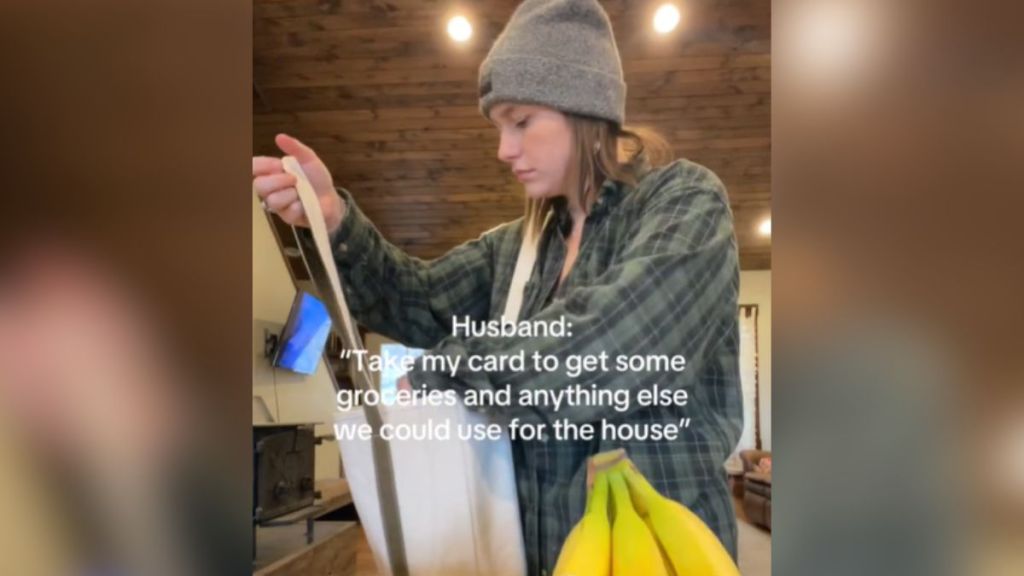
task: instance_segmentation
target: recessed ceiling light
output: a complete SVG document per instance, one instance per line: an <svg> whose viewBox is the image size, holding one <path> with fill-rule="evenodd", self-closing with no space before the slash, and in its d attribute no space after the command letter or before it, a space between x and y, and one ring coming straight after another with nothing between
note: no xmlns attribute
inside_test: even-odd
<svg viewBox="0 0 1024 576"><path fill-rule="evenodd" d="M771 236L771 219L766 217L760 224L758 228L759 233L764 236Z"/></svg>
<svg viewBox="0 0 1024 576"><path fill-rule="evenodd" d="M448 21L447 31L451 38L458 42L466 42L472 35L472 26L468 20L463 16L455 16Z"/></svg>
<svg viewBox="0 0 1024 576"><path fill-rule="evenodd" d="M664 4L656 12L654 16L654 28L658 33L663 34L670 32L676 28L680 20L680 13L677 7L672 4Z"/></svg>

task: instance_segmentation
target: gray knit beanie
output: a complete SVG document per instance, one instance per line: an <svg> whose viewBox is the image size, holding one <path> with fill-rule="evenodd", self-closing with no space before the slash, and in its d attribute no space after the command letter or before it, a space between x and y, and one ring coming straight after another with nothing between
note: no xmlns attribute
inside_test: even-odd
<svg viewBox="0 0 1024 576"><path fill-rule="evenodd" d="M495 41L479 70L480 109L487 118L491 107L502 102L516 102L544 105L565 112L611 120L621 126L625 119L626 88L620 58L608 16L596 0L526 0L517 8L503 31Z"/></svg>

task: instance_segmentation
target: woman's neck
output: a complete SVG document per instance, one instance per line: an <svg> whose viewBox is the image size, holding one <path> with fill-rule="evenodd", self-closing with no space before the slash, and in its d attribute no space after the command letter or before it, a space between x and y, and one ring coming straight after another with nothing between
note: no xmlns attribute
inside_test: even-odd
<svg viewBox="0 0 1024 576"><path fill-rule="evenodd" d="M589 189L583 196L586 206L580 204L578 197L567 198L566 208L573 222L574 228L582 225L585 221L594 202L594 196Z"/></svg>

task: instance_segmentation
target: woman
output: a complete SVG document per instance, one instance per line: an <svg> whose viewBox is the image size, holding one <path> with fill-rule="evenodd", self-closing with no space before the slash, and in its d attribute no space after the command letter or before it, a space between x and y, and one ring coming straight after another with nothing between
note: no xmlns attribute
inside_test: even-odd
<svg viewBox="0 0 1024 576"><path fill-rule="evenodd" d="M683 160L659 166L656 139L623 128L626 90L619 56L607 15L594 0L527 0L516 11L480 67L480 109L501 134L498 156L520 179L526 196L526 214L428 262L409 256L382 238L344 189L335 189L331 174L313 151L290 136L278 135L277 146L301 162L319 196L352 313L370 329L410 345L464 360L456 375L428 372L417 366L407 374L414 389L486 390L511 386L515 400L521 390L561 390L577 384L634 393L655 387L688 390L686 406L563 406L559 409L521 404L491 409L502 417L551 426L554 421L630 425L690 423L677 441L559 440L513 441L513 446L529 574L551 572L564 539L584 509L586 460L595 453L621 446L657 489L699 513L735 557L735 519L722 465L740 436L741 408L737 353L737 256L730 211L722 182L705 167ZM464 368L468 355L511 355L522 351L559 357L562 367L569 355L684 355L688 364L682 372L605 372L572 379L564 370L472 372ZM291 176L283 172L280 159L261 157L253 160L254 188L265 206L293 225L307 225ZM554 321L564 317L571 325L571 337L481 337L452 335L453 317L478 321L500 318L510 311L514 319ZM517 286L511 286L521 251L536 250L536 261Z"/></svg>

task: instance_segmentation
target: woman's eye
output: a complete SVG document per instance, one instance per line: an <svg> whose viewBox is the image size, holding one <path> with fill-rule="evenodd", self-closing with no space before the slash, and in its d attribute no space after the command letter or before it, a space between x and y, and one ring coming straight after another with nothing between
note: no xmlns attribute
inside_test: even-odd
<svg viewBox="0 0 1024 576"><path fill-rule="evenodd" d="M528 123L530 117L526 117L516 123L515 126L520 129L525 128Z"/></svg>

